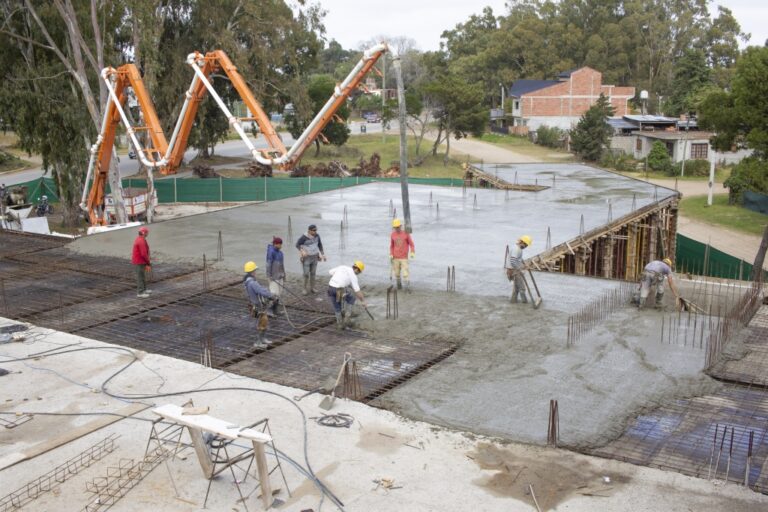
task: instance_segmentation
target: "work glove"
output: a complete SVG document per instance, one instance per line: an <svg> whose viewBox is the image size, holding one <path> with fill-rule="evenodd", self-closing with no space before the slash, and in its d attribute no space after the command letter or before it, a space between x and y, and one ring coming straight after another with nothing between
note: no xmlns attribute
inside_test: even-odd
<svg viewBox="0 0 768 512"><path fill-rule="evenodd" d="M410 259L415 259L415 252L411 252L410 255Z"/></svg>
<svg viewBox="0 0 768 512"><path fill-rule="evenodd" d="M146 265L145 268L145 272L151 272L152 270L151 266L150 265Z"/></svg>
<svg viewBox="0 0 768 512"><path fill-rule="evenodd" d="M394 257L391 253L389 256L390 261L391 263L394 259Z"/></svg>

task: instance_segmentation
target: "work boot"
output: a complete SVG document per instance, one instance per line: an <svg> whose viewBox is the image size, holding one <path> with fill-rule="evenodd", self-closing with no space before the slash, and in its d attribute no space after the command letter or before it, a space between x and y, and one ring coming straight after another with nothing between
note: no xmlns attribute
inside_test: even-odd
<svg viewBox="0 0 768 512"><path fill-rule="evenodd" d="M304 288L302 293L304 296L309 295L310 291L309 282L309 276L304 276Z"/></svg>
<svg viewBox="0 0 768 512"><path fill-rule="evenodd" d="M150 294L146 292L142 292L137 294L137 298L149 298L150 296Z"/></svg>
<svg viewBox="0 0 768 512"><path fill-rule="evenodd" d="M520 292L521 300L522 303L527 304L528 302L527 297L525 292Z"/></svg>
<svg viewBox="0 0 768 512"><path fill-rule="evenodd" d="M351 313L350 311L346 311L342 313L343 317L343 328L346 329L352 328L353 324L351 320Z"/></svg>
<svg viewBox="0 0 768 512"><path fill-rule="evenodd" d="M397 280L397 289L400 290L402 289L402 283L401 278L398 277Z"/></svg>
<svg viewBox="0 0 768 512"><path fill-rule="evenodd" d="M514 304L518 303L518 298L517 293L515 293L513 292L510 298L510 302Z"/></svg>
<svg viewBox="0 0 768 512"><path fill-rule="evenodd" d="M266 338L265 331L258 331L257 334L257 340L254 344L255 349L256 348L264 348L271 344L272 342Z"/></svg>
<svg viewBox="0 0 768 512"><path fill-rule="evenodd" d="M412 290L411 289L410 285L410 281L406 281L405 288L405 292L408 294L410 294Z"/></svg>
<svg viewBox="0 0 768 512"><path fill-rule="evenodd" d="M318 293L315 287L315 277L313 274L310 278L310 287L311 293L315 294Z"/></svg>
<svg viewBox="0 0 768 512"><path fill-rule="evenodd" d="M661 309L663 306L663 294L664 293L660 294L657 293L655 299L655 305L656 309Z"/></svg>
<svg viewBox="0 0 768 512"><path fill-rule="evenodd" d="M339 330L343 330L344 324L343 318L341 313L336 311L335 315L336 321L336 329Z"/></svg>

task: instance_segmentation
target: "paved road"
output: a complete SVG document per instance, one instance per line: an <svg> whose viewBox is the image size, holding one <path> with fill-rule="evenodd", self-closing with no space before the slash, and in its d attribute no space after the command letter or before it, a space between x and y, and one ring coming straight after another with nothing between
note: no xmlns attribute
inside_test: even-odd
<svg viewBox="0 0 768 512"><path fill-rule="evenodd" d="M222 156L246 158L250 157L247 147L240 139L223 142L215 146L215 154ZM0 182L9 185L26 182L39 178L45 174L39 166L31 169L0 175ZM138 161L130 159L125 155L120 158L118 166L121 177L126 178L139 173ZM361 126L365 126L367 134L382 133L382 123L350 122L350 129L351 135L362 135ZM263 137L250 138L257 149L267 148L267 145ZM279 132L286 146L290 146L295 142L289 132ZM189 161L196 156L198 150L188 149L185 153L184 160ZM398 122L392 122L386 133L398 133Z"/></svg>

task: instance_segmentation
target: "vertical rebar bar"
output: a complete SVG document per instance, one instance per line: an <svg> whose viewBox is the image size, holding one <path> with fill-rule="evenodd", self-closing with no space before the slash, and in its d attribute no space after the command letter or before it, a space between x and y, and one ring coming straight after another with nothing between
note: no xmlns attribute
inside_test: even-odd
<svg viewBox="0 0 768 512"><path fill-rule="evenodd" d="M220 229L218 232L217 257L217 261L223 261L224 254L223 247L223 242L222 233Z"/></svg>

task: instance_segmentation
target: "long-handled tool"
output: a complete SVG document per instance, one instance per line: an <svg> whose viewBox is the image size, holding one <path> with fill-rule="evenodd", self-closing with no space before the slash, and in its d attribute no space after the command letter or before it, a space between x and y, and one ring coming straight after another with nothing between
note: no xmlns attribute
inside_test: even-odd
<svg viewBox="0 0 768 512"><path fill-rule="evenodd" d="M531 297L532 303L534 309L538 309L541 305L542 301L541 297L534 298L533 294L524 273L521 270L520 275L524 283L530 297Z"/></svg>
<svg viewBox="0 0 768 512"><path fill-rule="evenodd" d="M372 321L375 321L375 319L367 307L368 306L364 306L363 308L368 315Z"/></svg>
<svg viewBox="0 0 768 512"><path fill-rule="evenodd" d="M706 313L701 307L689 300L679 297L680 302L684 311L691 311L697 313Z"/></svg>
<svg viewBox="0 0 768 512"><path fill-rule="evenodd" d="M329 410L332 408L336 398L336 390L340 383L344 370L351 359L351 354L347 352L344 355L343 362L333 388L330 396L326 396L319 405L319 407L325 410Z"/></svg>
<svg viewBox="0 0 768 512"><path fill-rule="evenodd" d="M542 302L542 298L536 282L534 277L530 268L529 267L528 271L530 278L538 297L537 299L533 299L533 297L532 296L532 300L534 300L534 310L539 308ZM530 289L529 292L530 294Z"/></svg>

